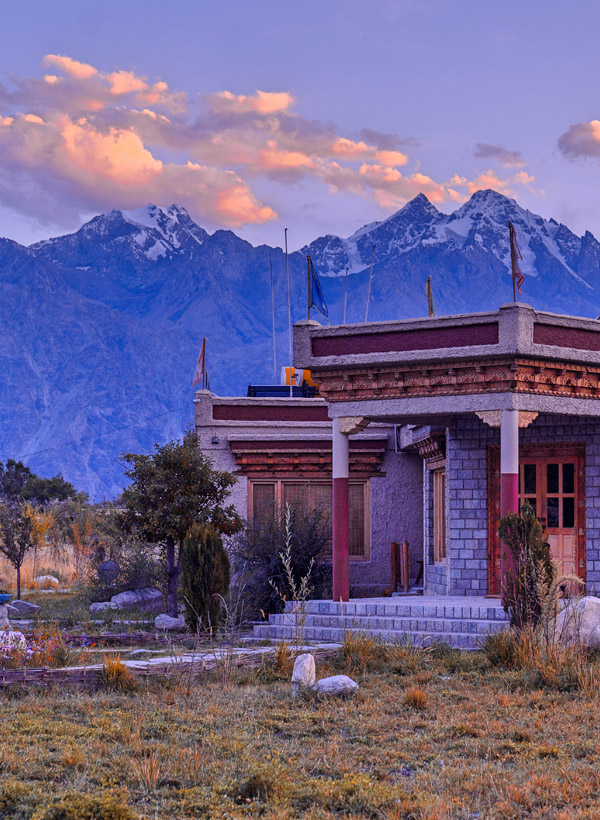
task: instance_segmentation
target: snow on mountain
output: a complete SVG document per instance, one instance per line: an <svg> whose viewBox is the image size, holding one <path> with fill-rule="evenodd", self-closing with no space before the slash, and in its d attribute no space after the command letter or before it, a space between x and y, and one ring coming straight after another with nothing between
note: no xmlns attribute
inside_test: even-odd
<svg viewBox="0 0 600 820"><path fill-rule="evenodd" d="M136 210L116 210L94 217L73 234L57 237L26 248L8 240L0 241L0 461L20 457L42 474L60 473L98 498L114 495L124 483L119 454L127 451L142 452L179 434L192 420L192 374L203 336L207 337L207 358L211 388L220 394L245 394L248 383L265 383L275 379L271 337L271 261L275 279L278 366L287 361L287 305L284 256L280 248L254 247L230 231L219 230L210 235L181 207L148 205ZM441 213L421 194L387 219L364 226L347 238L324 235L289 257L293 321L305 316L306 253L310 253L322 280L332 325L342 319L346 266L349 270L347 321L363 321L371 256L375 247L369 319L378 321L426 314L425 281L431 275L438 314L493 309L511 299L508 221L514 222L526 273L523 299L538 308L593 317L600 313L600 244L589 232L580 238L552 219L546 220L520 207L514 200L492 191L480 191L452 214Z"/></svg>

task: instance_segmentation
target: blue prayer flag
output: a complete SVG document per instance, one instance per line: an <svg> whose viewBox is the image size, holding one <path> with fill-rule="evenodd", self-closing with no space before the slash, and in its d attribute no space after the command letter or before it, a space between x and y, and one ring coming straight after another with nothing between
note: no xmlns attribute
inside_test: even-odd
<svg viewBox="0 0 600 820"><path fill-rule="evenodd" d="M319 278L311 258L309 258L311 287L311 307L314 307L322 313L324 317L328 319L328 309L324 297Z"/></svg>

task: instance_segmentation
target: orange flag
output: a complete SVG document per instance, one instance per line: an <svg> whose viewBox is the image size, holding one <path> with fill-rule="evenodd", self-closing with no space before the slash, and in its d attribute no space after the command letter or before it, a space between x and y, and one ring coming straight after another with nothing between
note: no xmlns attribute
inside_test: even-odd
<svg viewBox="0 0 600 820"><path fill-rule="evenodd" d="M197 361L196 368L194 374L194 378L193 387L195 387L199 384L205 380L205 366L206 344L206 337L204 337L200 353Z"/></svg>

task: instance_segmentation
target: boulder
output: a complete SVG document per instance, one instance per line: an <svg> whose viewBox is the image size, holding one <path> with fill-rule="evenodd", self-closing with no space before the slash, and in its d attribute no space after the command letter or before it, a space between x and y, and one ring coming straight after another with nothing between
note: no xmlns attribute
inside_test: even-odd
<svg viewBox="0 0 600 820"><path fill-rule="evenodd" d="M312 688L314 692L319 694L342 695L346 695L355 692L358 688L358 684L346 675L337 675L321 679Z"/></svg>
<svg viewBox="0 0 600 820"><path fill-rule="evenodd" d="M0 604L0 630L6 629L10 627L9 618L8 606L5 604Z"/></svg>
<svg viewBox="0 0 600 820"><path fill-rule="evenodd" d="M4 630L0 630L0 649L3 650L12 649L21 650L25 650L27 647L26 639L22 633L18 631Z"/></svg>
<svg viewBox="0 0 600 820"><path fill-rule="evenodd" d="M292 696L296 697L304 690L308 690L314 686L316 677L315 668L315 663L313 655L308 652L297 657L295 661L292 674L291 689Z"/></svg>
<svg viewBox="0 0 600 820"><path fill-rule="evenodd" d="M154 619L155 628L160 630L171 631L184 631L188 629L184 618L180 616L176 618L174 618L166 614L160 614Z"/></svg>
<svg viewBox="0 0 600 820"><path fill-rule="evenodd" d="M34 581L37 586L42 589L58 589L60 585L59 579L53 576L49 575L34 577Z"/></svg>
<svg viewBox="0 0 600 820"><path fill-rule="evenodd" d="M148 588L144 588L120 593L111 597L111 601L117 609L123 610L136 609L146 612L153 613L160 613L164 605L163 595L159 590Z"/></svg>
<svg viewBox="0 0 600 820"><path fill-rule="evenodd" d="M555 638L560 642L569 645L579 644L588 648L600 648L600 598L592 596L587 596L573 601L568 601L555 620L554 629Z"/></svg>
<svg viewBox="0 0 600 820"><path fill-rule="evenodd" d="M40 611L41 607L38 605L22 600L14 600L11 605L11 606L19 616L30 617L35 617L36 613Z"/></svg>
<svg viewBox="0 0 600 820"><path fill-rule="evenodd" d="M118 608L114 603L110 602L96 602L91 604L89 608L91 613L96 613L108 610L117 610Z"/></svg>

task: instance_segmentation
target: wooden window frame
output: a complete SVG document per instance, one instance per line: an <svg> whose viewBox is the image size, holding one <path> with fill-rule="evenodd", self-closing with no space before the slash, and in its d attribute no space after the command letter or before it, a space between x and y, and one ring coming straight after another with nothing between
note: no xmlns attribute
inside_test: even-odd
<svg viewBox="0 0 600 820"><path fill-rule="evenodd" d="M248 479L248 521L253 519L253 491L255 485L275 485L275 508L279 511L283 511L284 497L284 484L316 484L332 486L331 479L327 480L309 481L302 482L300 478L290 476L289 478L253 479ZM363 487L364 532L363 537L363 553L349 556L351 563L362 563L370 561L370 478L356 479L351 478L348 483L354 486L358 485Z"/></svg>
<svg viewBox="0 0 600 820"><path fill-rule="evenodd" d="M441 564L445 563L447 558L446 539L447 528L446 523L446 470L445 465L431 469L432 481L432 505L433 527L433 556L434 564Z"/></svg>

